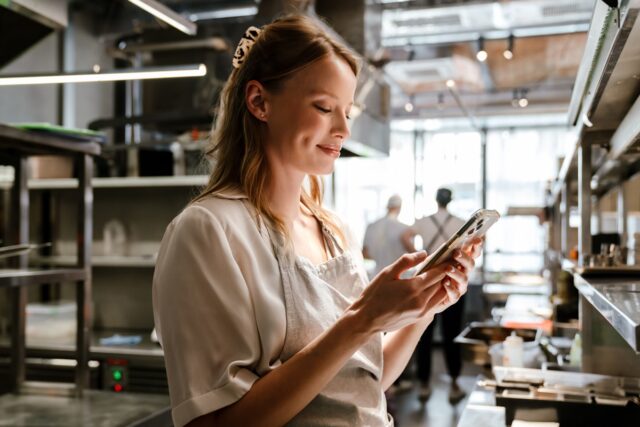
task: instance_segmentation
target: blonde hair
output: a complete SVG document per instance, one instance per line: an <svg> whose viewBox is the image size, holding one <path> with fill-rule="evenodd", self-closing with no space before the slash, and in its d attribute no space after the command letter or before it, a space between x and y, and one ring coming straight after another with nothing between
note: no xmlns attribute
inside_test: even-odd
<svg viewBox="0 0 640 427"><path fill-rule="evenodd" d="M214 166L207 185L194 202L220 191L239 187L261 215L268 219L286 238L290 236L283 220L270 209L265 190L271 175L260 135L261 122L250 113L245 102L245 86L251 80L258 80L268 91L279 91L285 80L304 67L315 61L332 54L345 60L357 77L359 69L359 61L353 52L332 38L309 17L295 15L279 19L265 26L246 56L241 66L234 68L221 94L218 114L212 134L210 147L206 152L207 156L214 159ZM323 222L326 227L346 243L345 237L338 223L331 213L322 207L323 188L322 181L318 176L308 175L308 190L302 186L301 203Z"/></svg>

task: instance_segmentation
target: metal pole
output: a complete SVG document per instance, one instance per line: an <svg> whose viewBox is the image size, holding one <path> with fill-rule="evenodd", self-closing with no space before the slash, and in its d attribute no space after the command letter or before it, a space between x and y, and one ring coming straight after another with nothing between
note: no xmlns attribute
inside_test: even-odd
<svg viewBox="0 0 640 427"><path fill-rule="evenodd" d="M488 132L486 128L483 128L480 133L481 139L481 177L482 181L481 196L481 207L486 210L487 206L487 136Z"/></svg>
<svg viewBox="0 0 640 427"><path fill-rule="evenodd" d="M628 223L627 216L627 206L625 196L625 192L624 183L621 183L618 188L617 201L617 221L618 233L620 234L621 244L620 246L624 248L627 244Z"/></svg>
<svg viewBox="0 0 640 427"><path fill-rule="evenodd" d="M25 328L26 322L27 289L22 285L11 289L12 320L11 345L11 355L12 389L18 394L25 379L26 366L25 362L26 356ZM28 168L28 157L21 157L14 163L15 175L11 196L11 225L10 229L12 242L18 244L29 243L29 219ZM27 267L28 260L27 255L21 255L11 260L11 266L16 268L23 269Z"/></svg>
<svg viewBox="0 0 640 427"><path fill-rule="evenodd" d="M486 128L482 128L480 132L481 142L481 181L482 179L481 188L481 207L486 210L487 204L487 133L488 133ZM485 266L487 261L488 256L486 250L483 253L483 262L479 268L481 284L485 284L485 274L486 270ZM484 247L486 248L486 237Z"/></svg>
<svg viewBox="0 0 640 427"><path fill-rule="evenodd" d="M419 214L418 205L420 201L424 201L424 188L423 175L421 172L421 166L423 166L424 154L425 147L424 140L424 131L414 130L414 144L413 148L414 154L414 179L413 208L414 210L413 217L417 218Z"/></svg>
<svg viewBox="0 0 640 427"><path fill-rule="evenodd" d="M578 205L580 213L580 218L578 238L579 258L578 265L583 267L587 265L588 259L591 253L591 196L592 194L590 185L592 172L591 157L591 142L583 139L578 150L578 183L579 187L578 196Z"/></svg>
<svg viewBox="0 0 640 427"><path fill-rule="evenodd" d="M564 182L561 193L562 200L561 219L561 252L564 258L568 258L570 248L568 247L570 214L571 210L570 201L570 182L568 178Z"/></svg>
<svg viewBox="0 0 640 427"><path fill-rule="evenodd" d="M594 198L593 200L593 204L592 205L595 211L595 230L593 230L593 233L603 233L603 219L602 208L599 200Z"/></svg>
<svg viewBox="0 0 640 427"><path fill-rule="evenodd" d="M93 204L93 196L91 179L93 175L93 160L89 154L77 158L76 162L79 173L77 194L78 200L77 248L78 260L78 268L85 269L85 280L76 282L77 316L76 355L77 362L75 379L76 383L76 395L82 395L84 388L89 386L89 372L88 365L92 315L91 309L92 291L91 252L93 232L92 224Z"/></svg>

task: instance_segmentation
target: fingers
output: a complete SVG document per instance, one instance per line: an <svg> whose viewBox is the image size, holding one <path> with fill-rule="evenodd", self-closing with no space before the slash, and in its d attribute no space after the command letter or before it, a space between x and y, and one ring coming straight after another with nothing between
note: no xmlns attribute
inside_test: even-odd
<svg viewBox="0 0 640 427"><path fill-rule="evenodd" d="M451 303L452 304L458 301L462 295L466 292L466 284L461 284L458 282L454 282L450 279L446 278L443 282L445 282L443 286Z"/></svg>
<svg viewBox="0 0 640 427"><path fill-rule="evenodd" d="M466 243L463 247L463 251L467 254L473 258L477 258L481 254L484 241L484 237L480 238L475 238Z"/></svg>
<svg viewBox="0 0 640 427"><path fill-rule="evenodd" d="M437 265L429 269L423 273L415 277L414 279L419 287L425 288L440 282L447 275L446 271L449 266L450 268L450 263L442 263L444 264Z"/></svg>
<svg viewBox="0 0 640 427"><path fill-rule="evenodd" d="M425 260L428 254L424 251L420 251L409 254L405 254L399 258L391 265L385 269L387 274L389 274L394 278L399 278L402 273L407 270Z"/></svg>
<svg viewBox="0 0 640 427"><path fill-rule="evenodd" d="M463 271L467 272L472 270L475 266L475 262L473 258L468 254L463 251L456 250L453 255L454 260L458 263L463 267Z"/></svg>
<svg viewBox="0 0 640 427"><path fill-rule="evenodd" d="M468 279L466 272L461 269L463 268L458 268L455 266L450 264L446 266L445 270L445 274L451 279L459 283L465 283L469 280Z"/></svg>

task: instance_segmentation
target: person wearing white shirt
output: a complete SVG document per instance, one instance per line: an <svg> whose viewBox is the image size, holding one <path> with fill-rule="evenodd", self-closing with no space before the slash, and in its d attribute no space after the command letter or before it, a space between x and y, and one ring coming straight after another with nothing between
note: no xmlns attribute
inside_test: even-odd
<svg viewBox="0 0 640 427"><path fill-rule="evenodd" d="M331 174L344 142L349 138L349 116L355 93L359 68L356 56L334 39L311 17L287 15L261 28L249 27L233 55L233 69L222 93L208 153L215 161L208 185L169 225L162 240L154 272L152 292L155 327L164 355L174 426L283 426L393 426L383 393L405 368L419 339L435 315L457 301L466 290L469 273L480 250L478 241L458 252L456 260L443 263L414 278L401 279L402 273L426 259L425 252L406 254L369 281L364 269L360 250L339 218L322 206L321 175Z"/></svg>
<svg viewBox="0 0 640 427"><path fill-rule="evenodd" d="M413 225L403 235L404 245L412 245L415 236L420 235L424 243L424 249L429 253L433 253L444 243L464 224L464 220L453 215L446 209L452 198L452 191L447 188L439 188L436 193L436 201L439 209L435 214L417 219ZM441 326L446 366L451 380L449 395L449 401L453 404L457 403L464 398L465 393L460 387L457 380L462 368L461 351L458 344L453 341L461 330L464 307L464 298L462 298L446 312L440 313L438 322ZM424 403L430 397L431 389L429 384L431 373L431 361L434 327L434 322L427 329L419 341L416 354L417 376L420 383L419 397Z"/></svg>
<svg viewBox="0 0 640 427"><path fill-rule="evenodd" d="M365 258L374 260L376 264L372 276L378 274L383 268L388 266L404 254L410 252L414 252L412 245L407 245L402 237L409 226L399 221L398 216L402 208L402 198L398 195L393 195L388 199L387 206L387 214L383 217L368 225L365 232L363 247L363 254Z"/></svg>

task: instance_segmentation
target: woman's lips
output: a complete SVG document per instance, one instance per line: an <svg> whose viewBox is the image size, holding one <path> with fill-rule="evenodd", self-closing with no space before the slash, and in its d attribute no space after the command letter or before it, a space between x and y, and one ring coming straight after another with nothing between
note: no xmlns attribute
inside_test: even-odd
<svg viewBox="0 0 640 427"><path fill-rule="evenodd" d="M341 147L339 146L334 146L318 145L318 149L319 148L329 155L336 158L340 156L340 151Z"/></svg>

